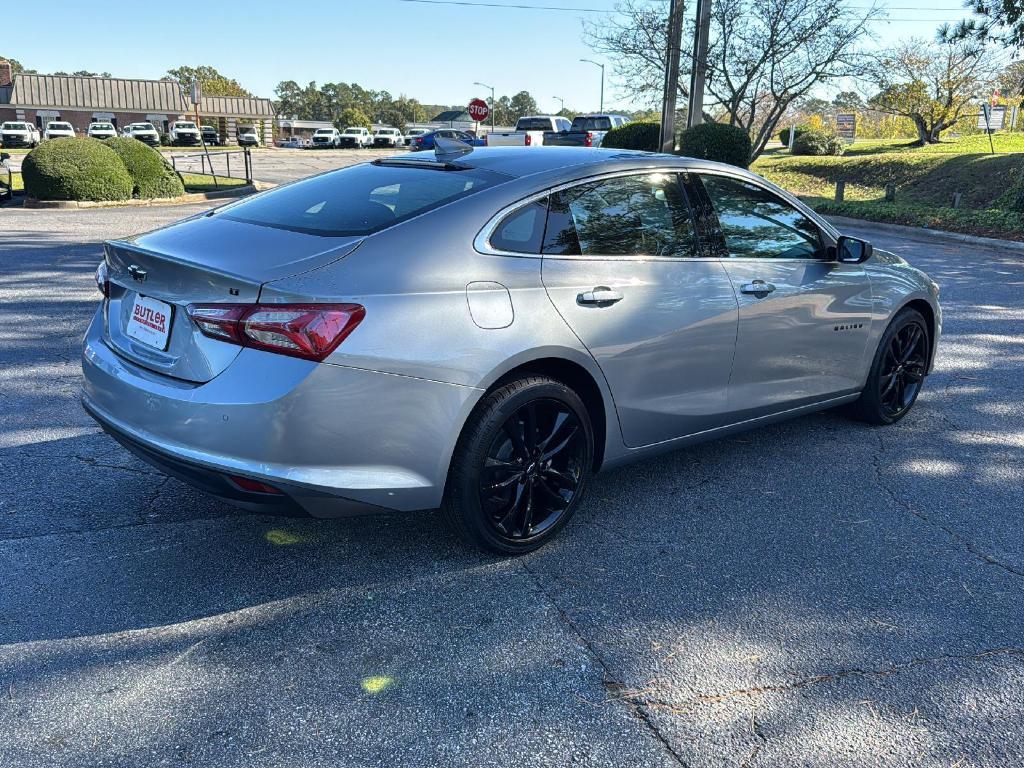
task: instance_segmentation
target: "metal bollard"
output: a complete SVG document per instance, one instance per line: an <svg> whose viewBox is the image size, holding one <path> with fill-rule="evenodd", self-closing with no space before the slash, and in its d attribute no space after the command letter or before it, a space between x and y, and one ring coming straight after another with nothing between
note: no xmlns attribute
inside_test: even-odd
<svg viewBox="0 0 1024 768"><path fill-rule="evenodd" d="M962 200L962 193L958 191L954 193L952 199L952 207L955 209L960 207Z"/></svg>
<svg viewBox="0 0 1024 768"><path fill-rule="evenodd" d="M835 194L835 203L843 203L845 194L845 181L841 180L836 181Z"/></svg>

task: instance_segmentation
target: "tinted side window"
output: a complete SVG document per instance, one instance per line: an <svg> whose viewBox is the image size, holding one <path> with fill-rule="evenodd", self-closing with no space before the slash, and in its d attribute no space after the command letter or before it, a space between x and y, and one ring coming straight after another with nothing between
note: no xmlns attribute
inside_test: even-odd
<svg viewBox="0 0 1024 768"><path fill-rule="evenodd" d="M619 177L580 185L561 192L552 202L544 253L577 253L596 256L639 255L689 257L694 255L694 240L690 217L675 174L654 173L645 175Z"/></svg>
<svg viewBox="0 0 1024 768"><path fill-rule="evenodd" d="M489 240L491 246L495 249L526 254L539 254L541 249L547 211L547 199L543 198L517 210L505 217L495 229Z"/></svg>
<svg viewBox="0 0 1024 768"><path fill-rule="evenodd" d="M730 258L786 258L809 259L820 258L823 254L820 230L813 222L788 203L756 185L723 176L701 175L701 181L715 209Z"/></svg>

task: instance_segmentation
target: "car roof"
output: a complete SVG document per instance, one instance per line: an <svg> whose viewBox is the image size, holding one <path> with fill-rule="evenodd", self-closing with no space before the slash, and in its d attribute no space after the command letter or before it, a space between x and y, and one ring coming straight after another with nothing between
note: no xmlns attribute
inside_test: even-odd
<svg viewBox="0 0 1024 768"><path fill-rule="evenodd" d="M681 165L679 157L631 150L569 147L480 147L458 158L459 164L500 172L510 176L521 177L563 168L588 166L630 166L642 167L653 162ZM611 167L607 170L617 170Z"/></svg>

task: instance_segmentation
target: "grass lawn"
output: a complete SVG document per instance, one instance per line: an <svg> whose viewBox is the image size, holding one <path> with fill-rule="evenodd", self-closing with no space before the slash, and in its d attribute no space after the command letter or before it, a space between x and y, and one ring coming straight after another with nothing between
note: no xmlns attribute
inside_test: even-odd
<svg viewBox="0 0 1024 768"><path fill-rule="evenodd" d="M21 172L13 172L11 177L12 191L17 192L23 191L23 182ZM0 170L0 178L5 184L7 180L6 171Z"/></svg>
<svg viewBox="0 0 1024 768"><path fill-rule="evenodd" d="M181 173L186 192L210 192L225 189L232 186L240 186L246 183L244 179L222 177L218 176L215 185L213 176L206 174Z"/></svg>
<svg viewBox="0 0 1024 768"><path fill-rule="evenodd" d="M988 154L988 139L985 135L965 137L926 147L908 146L906 141L857 141L842 157L793 156L785 149L768 150L750 168L795 194L821 212L991 236L1024 240L1024 213L1008 210L1024 185L1024 134L995 134L996 155ZM834 203L836 181L846 181L844 205ZM896 185L896 203L884 203L884 188L889 182ZM952 208L954 192L962 193L960 208Z"/></svg>

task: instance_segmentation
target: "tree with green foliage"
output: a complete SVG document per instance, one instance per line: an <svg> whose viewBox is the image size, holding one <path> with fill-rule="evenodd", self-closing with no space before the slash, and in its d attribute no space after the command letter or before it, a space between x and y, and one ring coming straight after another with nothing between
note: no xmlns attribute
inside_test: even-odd
<svg viewBox="0 0 1024 768"><path fill-rule="evenodd" d="M981 44L968 40L945 40L940 38L931 43L916 39L907 40L877 58L871 71L870 80L878 90L869 100L869 108L885 113L909 118L914 124L920 145L938 143L941 133L975 110L974 103L978 92L986 78L986 60Z"/></svg>
<svg viewBox="0 0 1024 768"><path fill-rule="evenodd" d="M16 59L0 55L0 60L6 60L11 64L12 74L17 74L21 73L28 74L35 74L37 70L27 69Z"/></svg>
<svg viewBox="0 0 1024 768"><path fill-rule="evenodd" d="M108 78L112 77L111 73L106 71L99 73L86 70L78 70L70 73L62 71L51 73L55 76L84 77L97 77Z"/></svg>
<svg viewBox="0 0 1024 768"><path fill-rule="evenodd" d="M942 34L956 40L973 40L983 44L990 41L1001 43L1007 47L1019 49L1024 48L1024 0L969 0L964 4L977 18L961 21L953 28L943 27Z"/></svg>
<svg viewBox="0 0 1024 768"><path fill-rule="evenodd" d="M247 90L237 81L219 73L213 66L201 65L196 67L184 66L168 70L167 77L176 81L188 89L194 81L199 81L204 95L213 96L238 97L252 97L252 93Z"/></svg>
<svg viewBox="0 0 1024 768"><path fill-rule="evenodd" d="M358 107L349 107L344 110L334 122L335 126L342 131L349 127L364 127L370 130L372 123L371 119Z"/></svg>
<svg viewBox="0 0 1024 768"><path fill-rule="evenodd" d="M513 122L523 117L537 114L539 110L537 102L528 91L523 90L517 93L510 98L509 103L510 116Z"/></svg>

